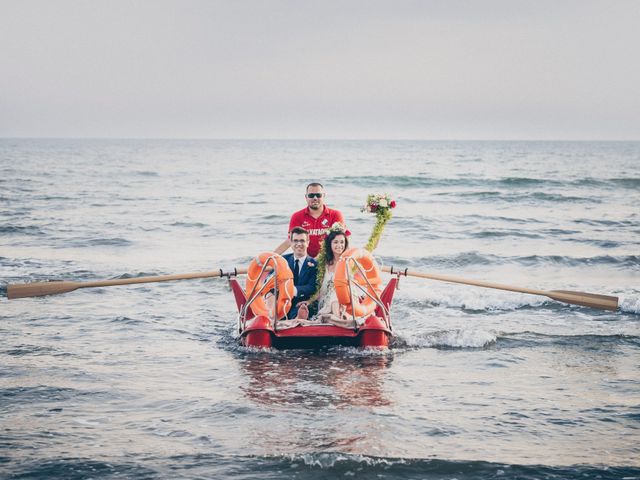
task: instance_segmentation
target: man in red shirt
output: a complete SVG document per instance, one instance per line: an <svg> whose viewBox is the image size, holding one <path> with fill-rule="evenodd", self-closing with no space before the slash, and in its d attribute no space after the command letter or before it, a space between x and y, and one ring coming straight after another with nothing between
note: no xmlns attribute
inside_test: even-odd
<svg viewBox="0 0 640 480"><path fill-rule="evenodd" d="M343 214L339 210L331 209L324 204L325 193L322 184L315 182L307 185L305 196L307 207L294 213L291 217L289 228L289 233L296 226L302 227L309 232L309 238L308 255L315 258L320 251L321 243L325 236L328 230L334 223L339 222L346 226ZM275 252L281 254L289 248L290 244L290 240L288 239L276 248ZM346 231L347 235L351 233Z"/></svg>

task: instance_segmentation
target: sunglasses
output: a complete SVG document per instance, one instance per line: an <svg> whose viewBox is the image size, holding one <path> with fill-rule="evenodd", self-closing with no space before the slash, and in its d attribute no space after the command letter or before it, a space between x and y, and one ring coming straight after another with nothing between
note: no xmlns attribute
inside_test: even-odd
<svg viewBox="0 0 640 480"><path fill-rule="evenodd" d="M320 198L325 194L321 193L309 193L305 196L310 199L315 198Z"/></svg>

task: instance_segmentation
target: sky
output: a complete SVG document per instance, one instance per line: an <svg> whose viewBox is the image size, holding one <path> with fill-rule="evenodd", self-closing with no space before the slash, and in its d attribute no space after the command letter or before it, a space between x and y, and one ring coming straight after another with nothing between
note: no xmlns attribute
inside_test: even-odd
<svg viewBox="0 0 640 480"><path fill-rule="evenodd" d="M0 0L0 137L370 139L640 140L640 1L634 0L185 0Z"/></svg>

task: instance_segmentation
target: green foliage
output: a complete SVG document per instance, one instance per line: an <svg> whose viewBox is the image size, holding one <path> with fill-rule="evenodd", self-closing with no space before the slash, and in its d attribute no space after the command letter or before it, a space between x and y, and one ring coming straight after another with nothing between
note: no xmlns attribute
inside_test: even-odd
<svg viewBox="0 0 640 480"><path fill-rule="evenodd" d="M370 252L372 252L377 246L381 237L387 222L391 219L392 215L391 208L379 208L375 212L376 217L376 221L368 241L364 248Z"/></svg>
<svg viewBox="0 0 640 480"><path fill-rule="evenodd" d="M326 254L324 240L321 245L320 251L316 259L317 261L316 289L314 293L309 300L309 304L318 299L320 289L323 281L326 270Z"/></svg>

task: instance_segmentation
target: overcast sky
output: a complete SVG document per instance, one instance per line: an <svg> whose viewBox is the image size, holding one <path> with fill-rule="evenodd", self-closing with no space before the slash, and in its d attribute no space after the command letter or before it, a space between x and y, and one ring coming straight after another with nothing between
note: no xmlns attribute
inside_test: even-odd
<svg viewBox="0 0 640 480"><path fill-rule="evenodd" d="M319 138L444 139L640 139L640 1L636 0L440 0L230 0L226 1L168 0L0 0L0 137Z"/></svg>

